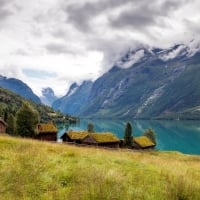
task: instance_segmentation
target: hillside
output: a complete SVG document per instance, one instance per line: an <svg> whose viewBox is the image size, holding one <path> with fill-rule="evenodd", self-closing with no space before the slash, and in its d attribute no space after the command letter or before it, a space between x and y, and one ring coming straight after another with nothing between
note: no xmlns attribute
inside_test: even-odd
<svg viewBox="0 0 200 200"><path fill-rule="evenodd" d="M82 108L83 108L87 105L89 96L91 91L92 86L92 82L90 81L85 81L79 86L75 83L73 83L69 89L69 90L65 96L57 100L53 103L52 107L65 113L76 115L80 113Z"/></svg>
<svg viewBox="0 0 200 200"><path fill-rule="evenodd" d="M193 47L187 46L180 44L168 49L160 49L154 48L150 49L142 47L142 48L130 50L123 55L115 64L111 69L96 80L91 87L90 94L86 93L88 97L86 102L77 114L84 117L97 118L124 118L147 119L167 119L200 119L200 113L198 108L200 105L200 50L197 49L194 51ZM74 95L79 96L79 91L77 90ZM72 97L68 97L67 101L71 101ZM74 99L73 104L76 104L76 99ZM84 94L80 96L84 99ZM64 98L62 104L65 105ZM61 111L66 112L61 107Z"/></svg>
<svg viewBox="0 0 200 200"><path fill-rule="evenodd" d="M0 75L0 87L2 87L12 91L12 92L16 93L25 98L28 100L30 100L36 103L41 103L41 101L39 97L35 94L33 92L31 88L26 84L20 80L18 79L12 78L8 78Z"/></svg>
<svg viewBox="0 0 200 200"><path fill-rule="evenodd" d="M184 155L176 152L159 152L155 151L149 152L132 152L124 150L108 150L82 147L77 147L59 144L53 144L25 139L19 139L6 136L0 136L0 149L1 153L0 160L0 192L1 200L22 199L56 199L85 200L92 199L122 200L126 199L163 200L169 200L185 199L198 200L200 196L200 186L199 182L200 176L199 170L200 166L200 157Z"/></svg>
<svg viewBox="0 0 200 200"><path fill-rule="evenodd" d="M21 106L23 101L28 101L28 100L24 98L19 95L8 90L0 87L0 116L3 116L6 112L7 114L11 113L15 114L17 111ZM39 112L41 122L45 122L50 120L54 120L58 122L63 121L64 117L67 120L71 120L75 119L75 118L68 115L65 115L59 112L54 111L51 107L43 105L44 104L38 104L31 101L29 101L31 105Z"/></svg>

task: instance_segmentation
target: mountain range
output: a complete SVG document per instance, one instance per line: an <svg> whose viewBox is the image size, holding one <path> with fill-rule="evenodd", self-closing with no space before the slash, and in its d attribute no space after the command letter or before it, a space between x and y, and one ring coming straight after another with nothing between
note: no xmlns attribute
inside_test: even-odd
<svg viewBox="0 0 200 200"><path fill-rule="evenodd" d="M37 95L33 93L32 89L26 84L20 80L15 78L8 78L0 75L0 87L5 88L13 92L18 94L23 97L29 100L31 100L36 103L41 103L41 101L39 97Z"/></svg>
<svg viewBox="0 0 200 200"><path fill-rule="evenodd" d="M67 114L83 117L92 118L126 118L149 119L200 119L200 45L191 42L189 45L179 44L167 49L143 47L135 49L130 49L116 61L111 69L93 82L89 81L85 81L80 85L73 83L64 97L57 98L51 88L43 88L42 93L42 98L35 95L29 86L20 80L13 78L8 78L0 75L0 87L8 89L20 95L37 103L43 103L47 105L52 105L53 108Z"/></svg>
<svg viewBox="0 0 200 200"><path fill-rule="evenodd" d="M90 81L85 81L79 86L75 83L73 83L69 89L69 90L65 96L55 101L52 106L53 106L54 109L59 110L62 112L75 115L76 116L78 116L81 112L81 110L82 108L87 106L88 100L91 90L93 83Z"/></svg>
<svg viewBox="0 0 200 200"><path fill-rule="evenodd" d="M191 42L191 45L187 46L183 44L176 45L168 49L152 48L145 48L131 49L118 59L110 70L93 82L84 82L79 87L75 82L70 88L67 94L53 103L54 108L67 113L78 115L82 117L103 118L127 118L150 119L200 119L200 64L200 47L198 44L194 45Z"/></svg>

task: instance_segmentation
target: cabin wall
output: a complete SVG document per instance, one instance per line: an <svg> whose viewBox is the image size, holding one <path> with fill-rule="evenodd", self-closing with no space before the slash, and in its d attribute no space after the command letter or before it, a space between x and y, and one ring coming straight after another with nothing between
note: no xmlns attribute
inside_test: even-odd
<svg viewBox="0 0 200 200"><path fill-rule="evenodd" d="M119 142L114 142L116 143L99 143L98 146L101 146L111 148L119 148Z"/></svg>
<svg viewBox="0 0 200 200"><path fill-rule="evenodd" d="M2 123L0 123L0 133L5 133L6 131L6 126Z"/></svg>
<svg viewBox="0 0 200 200"><path fill-rule="evenodd" d="M87 136L82 142L83 144L92 145L97 145L97 143L91 136Z"/></svg>
<svg viewBox="0 0 200 200"><path fill-rule="evenodd" d="M72 142L72 141L68 136L66 133L60 138L64 141L62 142Z"/></svg>
<svg viewBox="0 0 200 200"><path fill-rule="evenodd" d="M49 141L57 141L57 133L46 133L44 134L39 134L36 138L40 140Z"/></svg>

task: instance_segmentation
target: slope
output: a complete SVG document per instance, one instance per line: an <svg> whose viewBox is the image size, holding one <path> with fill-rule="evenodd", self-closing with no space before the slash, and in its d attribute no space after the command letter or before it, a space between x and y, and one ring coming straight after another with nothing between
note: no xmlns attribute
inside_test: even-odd
<svg viewBox="0 0 200 200"><path fill-rule="evenodd" d="M21 199L46 199L50 200L57 199L83 200L94 199L125 200L123 199L168 200L187 199L198 200L200 195L200 186L199 182L200 176L199 170L200 166L200 157L184 155L177 152L160 152L156 151L148 152L132 152L123 150L111 151L100 149L87 148L42 142L25 139L18 139L5 136L0 136L0 148L1 152L0 161L0 192L2 200Z"/></svg>
<svg viewBox="0 0 200 200"><path fill-rule="evenodd" d="M37 95L36 96L33 92L30 87L25 84L25 83L20 80L14 78L10 78L4 77L0 75L0 87L2 87L10 90L20 95L29 100L31 100L36 103L41 103L40 99Z"/></svg>
<svg viewBox="0 0 200 200"><path fill-rule="evenodd" d="M23 101L29 101L19 95L14 93L13 92L6 89L0 87L0 116L11 113L15 114L21 106ZM40 104L37 104L31 101L28 102L39 112L41 122L46 122L52 120L54 120L58 122L63 120L66 119L66 120L71 119L77 119L68 115L63 115L62 113L54 111L51 107Z"/></svg>

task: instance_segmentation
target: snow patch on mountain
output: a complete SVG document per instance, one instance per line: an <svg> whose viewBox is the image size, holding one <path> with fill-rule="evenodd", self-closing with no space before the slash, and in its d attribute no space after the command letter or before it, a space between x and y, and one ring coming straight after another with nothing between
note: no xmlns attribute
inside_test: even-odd
<svg viewBox="0 0 200 200"><path fill-rule="evenodd" d="M150 105L150 104L154 104L152 103L161 96L163 92L163 90L165 86L166 85L162 86L154 90L151 96L149 96L146 100L138 109L136 115L136 117L140 115L146 107Z"/></svg>
<svg viewBox="0 0 200 200"><path fill-rule="evenodd" d="M200 42L199 42L195 40L192 41L186 45L184 44L175 45L175 47L167 49L168 50L163 50L158 53L159 54L159 58L164 61L172 60L173 59L177 57L183 56L190 57L194 56L198 51L199 53L200 47Z"/></svg>
<svg viewBox="0 0 200 200"><path fill-rule="evenodd" d="M136 53L130 52L127 54L125 59L120 60L116 62L116 65L120 67L121 68L128 68L132 66L134 64L140 61L143 56L144 58L144 49L141 49L135 52Z"/></svg>
<svg viewBox="0 0 200 200"><path fill-rule="evenodd" d="M177 48L173 49L170 51L162 52L162 54L158 57L162 60L165 61L173 59L177 57L178 56L187 54L186 48L188 48L184 45L179 45Z"/></svg>

